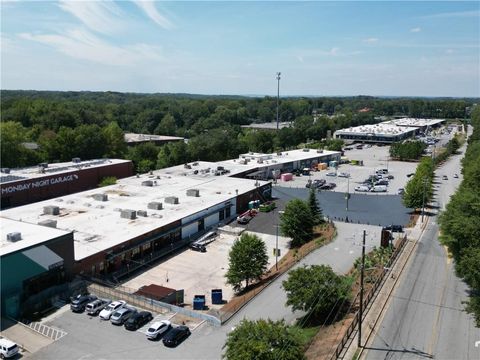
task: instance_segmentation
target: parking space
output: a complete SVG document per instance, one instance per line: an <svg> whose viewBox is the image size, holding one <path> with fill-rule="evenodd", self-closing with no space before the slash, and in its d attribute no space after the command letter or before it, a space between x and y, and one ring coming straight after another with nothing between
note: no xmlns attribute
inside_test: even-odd
<svg viewBox="0 0 480 360"><path fill-rule="evenodd" d="M229 301L234 295L233 288L225 283L225 275L228 269L228 254L237 236L232 234L219 233L214 241L206 245L207 252L200 252L187 249L127 281L123 285L132 289L138 289L145 285L155 284L179 290L184 289L185 302L189 307L193 302L194 295L205 295L207 308L218 308L223 305L215 305L211 303L211 289L222 289L223 300ZM273 252L277 236L270 234L256 233L265 243L268 250L269 260L269 267L274 265L275 259ZM278 240L281 255L285 255L288 245L288 239L279 235ZM251 224L255 223L257 219L252 219Z"/></svg>

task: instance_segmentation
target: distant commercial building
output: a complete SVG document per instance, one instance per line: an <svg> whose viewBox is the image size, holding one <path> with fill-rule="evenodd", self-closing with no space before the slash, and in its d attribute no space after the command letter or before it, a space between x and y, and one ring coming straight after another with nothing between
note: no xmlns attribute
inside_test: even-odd
<svg viewBox="0 0 480 360"><path fill-rule="evenodd" d="M277 124L275 120L274 122L260 123L254 123L247 125L243 125L240 127L244 128L247 128L261 130L277 130ZM279 122L279 129L288 128L293 126L293 122Z"/></svg>
<svg viewBox="0 0 480 360"><path fill-rule="evenodd" d="M108 159L103 159L83 161L75 157L72 162L60 163L43 163L33 167L12 169L6 168L1 168L0 179L1 205L2 209L31 203L86 190L97 187L101 180L106 177L115 177L119 179L133 175L133 165L130 160Z"/></svg>
<svg viewBox="0 0 480 360"><path fill-rule="evenodd" d="M401 141L413 137L417 134L425 131L430 128L438 127L445 120L441 119L425 119L401 118L382 122L377 124L363 125L355 127L351 127L335 131L334 135L336 139L376 143L391 143Z"/></svg>
<svg viewBox="0 0 480 360"><path fill-rule="evenodd" d="M135 146L139 144L146 143L152 143L156 145L163 145L170 142L176 142L186 140L182 137L168 136L160 135L142 134L132 133L124 133L124 139L128 146Z"/></svg>

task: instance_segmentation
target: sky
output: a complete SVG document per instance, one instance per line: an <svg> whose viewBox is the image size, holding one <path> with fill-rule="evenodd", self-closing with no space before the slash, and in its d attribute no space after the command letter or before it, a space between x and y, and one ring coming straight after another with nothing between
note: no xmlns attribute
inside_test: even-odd
<svg viewBox="0 0 480 360"><path fill-rule="evenodd" d="M480 2L442 1L438 2L346 1L210 1L17 1L1 0L1 89L117 91L148 93L178 93L236 95L277 95L276 73L281 71L280 96L332 96L339 95L480 97Z"/></svg>

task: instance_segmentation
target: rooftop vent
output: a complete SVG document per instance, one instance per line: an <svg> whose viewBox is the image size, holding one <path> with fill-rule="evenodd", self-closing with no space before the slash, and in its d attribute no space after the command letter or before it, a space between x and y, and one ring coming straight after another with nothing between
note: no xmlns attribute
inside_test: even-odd
<svg viewBox="0 0 480 360"><path fill-rule="evenodd" d="M129 219L134 220L132 219L136 219L136 212L135 210L123 209L121 211L121 218Z"/></svg>
<svg viewBox="0 0 480 360"><path fill-rule="evenodd" d="M10 168L1 168L1 173L10 174L10 170L11 172Z"/></svg>
<svg viewBox="0 0 480 360"><path fill-rule="evenodd" d="M11 242L15 242L20 240L22 239L21 234L20 232L12 232L7 234L7 240Z"/></svg>
<svg viewBox="0 0 480 360"><path fill-rule="evenodd" d="M138 216L147 217L147 211L143 210L138 210L137 213Z"/></svg>
<svg viewBox="0 0 480 360"><path fill-rule="evenodd" d="M47 215L59 215L59 207L54 205L48 205L50 206L45 206L43 209L43 213Z"/></svg>
<svg viewBox="0 0 480 360"><path fill-rule="evenodd" d="M186 194L188 196L194 197L198 197L200 196L199 189L187 189Z"/></svg>
<svg viewBox="0 0 480 360"><path fill-rule="evenodd" d="M191 165L187 164L184 164L184 168L187 169L191 169Z"/></svg>
<svg viewBox="0 0 480 360"><path fill-rule="evenodd" d="M162 210L162 206L163 207L161 202L150 202L149 204L148 202L147 208L149 209L158 210Z"/></svg>
<svg viewBox="0 0 480 360"><path fill-rule="evenodd" d="M141 182L141 186L145 186L152 187L153 185L153 181L151 180L145 180L147 181L143 181Z"/></svg>
<svg viewBox="0 0 480 360"><path fill-rule="evenodd" d="M78 157L74 157L76 158L72 158L72 163L80 163L81 161L82 160Z"/></svg>
<svg viewBox="0 0 480 360"><path fill-rule="evenodd" d="M170 197L166 197L164 201L166 202L164 203L173 204L178 204L179 202L179 201L178 197L172 196L168 196Z"/></svg>
<svg viewBox="0 0 480 360"><path fill-rule="evenodd" d="M93 194L93 196L92 196L94 200L101 201L108 201L108 195L106 194Z"/></svg>
<svg viewBox="0 0 480 360"><path fill-rule="evenodd" d="M56 228L57 226L57 222L56 220L48 219L46 220L45 220L38 222L38 225L47 226L47 227Z"/></svg>
<svg viewBox="0 0 480 360"><path fill-rule="evenodd" d="M317 152L318 153L323 153L323 150L322 149L318 149Z"/></svg>

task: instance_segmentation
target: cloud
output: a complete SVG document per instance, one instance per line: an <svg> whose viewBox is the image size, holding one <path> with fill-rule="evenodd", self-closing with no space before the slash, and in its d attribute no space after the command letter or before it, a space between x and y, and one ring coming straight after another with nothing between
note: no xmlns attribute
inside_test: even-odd
<svg viewBox="0 0 480 360"><path fill-rule="evenodd" d="M63 0L59 2L59 7L63 10L69 13L78 19L91 30L105 34L112 34L123 28L122 22L120 19L122 15L120 10L116 4L111 1L69 1Z"/></svg>
<svg viewBox="0 0 480 360"><path fill-rule="evenodd" d="M447 49L445 52L448 54L453 54L455 51L452 49Z"/></svg>
<svg viewBox="0 0 480 360"><path fill-rule="evenodd" d="M421 32L421 28L419 27L414 27L416 28L412 28L411 27L410 32L415 33Z"/></svg>
<svg viewBox="0 0 480 360"><path fill-rule="evenodd" d="M155 3L152 1L135 1L135 3L147 16L161 27L168 30L173 28L174 27L171 21L159 12L155 6Z"/></svg>
<svg viewBox="0 0 480 360"><path fill-rule="evenodd" d="M362 42L367 43L374 43L378 42L379 39L377 38L366 38L368 39L363 39Z"/></svg>
<svg viewBox="0 0 480 360"><path fill-rule="evenodd" d="M107 65L128 66L138 64L149 60L160 61L164 59L160 48L145 44L137 44L126 46L117 46L107 43L88 31L80 29L75 29L70 31L65 32L65 35L51 34L40 34L22 33L17 35L23 39L33 41L52 47L57 51L73 58L94 62Z"/></svg>
<svg viewBox="0 0 480 360"><path fill-rule="evenodd" d="M440 13L422 16L418 17L421 18L425 19L442 18L455 18L476 17L480 17L480 11L478 10L474 10L470 11L451 12L441 13Z"/></svg>

